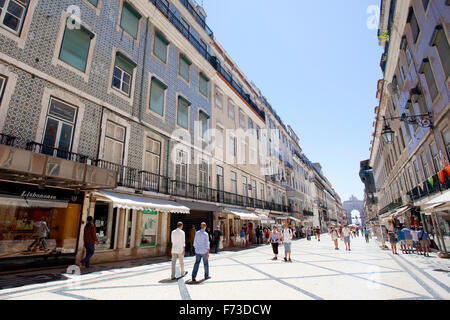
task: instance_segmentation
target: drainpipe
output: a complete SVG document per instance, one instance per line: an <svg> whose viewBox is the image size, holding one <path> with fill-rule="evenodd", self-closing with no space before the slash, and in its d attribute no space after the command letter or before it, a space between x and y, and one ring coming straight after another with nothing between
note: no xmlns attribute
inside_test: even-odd
<svg viewBox="0 0 450 320"><path fill-rule="evenodd" d="M166 139L167 139L167 146L166 169L166 177L169 179L169 164L170 142L170 138L164 134L152 128L146 124L142 121L143 99L143 89L145 73L145 65L147 57L148 31L149 33L149 17L146 20L146 29L144 47L144 56L142 66L141 87L140 91L139 114L139 120L140 124L144 126L144 127ZM169 181L168 179L166 187L166 193L168 193L168 187Z"/></svg>

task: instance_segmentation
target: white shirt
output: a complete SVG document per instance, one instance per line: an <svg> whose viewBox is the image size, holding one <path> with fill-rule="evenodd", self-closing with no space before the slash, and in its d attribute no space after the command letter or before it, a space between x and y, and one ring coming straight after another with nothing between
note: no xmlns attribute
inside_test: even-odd
<svg viewBox="0 0 450 320"><path fill-rule="evenodd" d="M179 228L176 229L171 232L172 250L171 252L177 254L182 254L185 246L185 232Z"/></svg>
<svg viewBox="0 0 450 320"><path fill-rule="evenodd" d="M350 229L348 228L343 228L343 233L344 237L346 237L350 236Z"/></svg>
<svg viewBox="0 0 450 320"><path fill-rule="evenodd" d="M290 242L291 242L292 231L288 228L287 229L283 229L282 234L283 238L283 242L289 243Z"/></svg>
<svg viewBox="0 0 450 320"><path fill-rule="evenodd" d="M414 241L418 241L418 232L416 231L411 231L412 240Z"/></svg>

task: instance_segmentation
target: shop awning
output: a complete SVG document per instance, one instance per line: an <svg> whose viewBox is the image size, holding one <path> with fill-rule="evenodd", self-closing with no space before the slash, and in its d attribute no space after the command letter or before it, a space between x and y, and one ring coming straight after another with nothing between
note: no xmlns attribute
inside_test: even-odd
<svg viewBox="0 0 450 320"><path fill-rule="evenodd" d="M246 210L233 208L224 208L224 210L233 214L240 217L241 219L246 220L261 220L261 217L260 217L254 213Z"/></svg>
<svg viewBox="0 0 450 320"><path fill-rule="evenodd" d="M410 208L410 206L404 206L398 209L390 216L395 217L396 217L409 210Z"/></svg>
<svg viewBox="0 0 450 320"><path fill-rule="evenodd" d="M291 216L286 217L297 222L300 222L303 221L299 219Z"/></svg>
<svg viewBox="0 0 450 320"><path fill-rule="evenodd" d="M450 202L450 190L447 190L442 194L422 205L427 207L436 204L442 204Z"/></svg>
<svg viewBox="0 0 450 320"><path fill-rule="evenodd" d="M130 209L139 210L149 210L161 212L174 213L189 214L190 210L189 208L172 201L148 198L116 193L103 191L101 191L96 194L107 199L113 202L114 208Z"/></svg>
<svg viewBox="0 0 450 320"><path fill-rule="evenodd" d="M200 202L197 202L185 200L181 200L177 199L176 202L180 204L193 210L201 211L216 212L222 212L223 209L213 204L209 204Z"/></svg>
<svg viewBox="0 0 450 320"><path fill-rule="evenodd" d="M67 208L68 204L68 201L46 200L28 199L21 197L4 197L0 196L0 206L9 206L31 208Z"/></svg>
<svg viewBox="0 0 450 320"><path fill-rule="evenodd" d="M285 219L290 218L290 217L282 215L279 215L271 214L271 217L277 219Z"/></svg>

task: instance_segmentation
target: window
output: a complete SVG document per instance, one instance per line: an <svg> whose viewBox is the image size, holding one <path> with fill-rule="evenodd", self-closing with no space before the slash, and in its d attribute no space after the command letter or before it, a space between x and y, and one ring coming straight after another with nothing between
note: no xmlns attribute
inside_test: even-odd
<svg viewBox="0 0 450 320"><path fill-rule="evenodd" d="M263 183L260 183L260 191L261 199L264 203L265 199L265 188Z"/></svg>
<svg viewBox="0 0 450 320"><path fill-rule="evenodd" d="M242 179L242 194L244 198L244 203L245 201L246 203L246 199L245 198L248 197L248 184L247 177L243 176Z"/></svg>
<svg viewBox="0 0 450 320"><path fill-rule="evenodd" d="M153 52L155 56L165 64L167 61L167 48L169 43L162 34L161 34L157 32L155 34L154 41L154 45Z"/></svg>
<svg viewBox="0 0 450 320"><path fill-rule="evenodd" d="M208 129L208 123L209 117L206 113L201 110L199 112L199 119L201 127L200 128L200 136L202 139L206 139L207 138L206 134Z"/></svg>
<svg viewBox="0 0 450 320"><path fill-rule="evenodd" d="M183 32L183 34L188 35L190 32L190 26L183 17L182 19L181 17L180 21L183 27L184 27Z"/></svg>
<svg viewBox="0 0 450 320"><path fill-rule="evenodd" d="M163 116L164 112L165 98L165 94L167 87L167 86L160 81L154 77L153 76L151 80L150 93L150 110L152 110L158 114L162 116Z"/></svg>
<svg viewBox="0 0 450 320"><path fill-rule="evenodd" d="M222 109L223 105L223 95L216 87L215 96L215 104L217 108Z"/></svg>
<svg viewBox="0 0 450 320"><path fill-rule="evenodd" d="M421 158L423 170L425 178L429 177L430 175L428 164L425 153L426 152L422 152L421 154Z"/></svg>
<svg viewBox="0 0 450 320"><path fill-rule="evenodd" d="M98 0L89 0L87 1L96 7L98 6Z"/></svg>
<svg viewBox="0 0 450 320"><path fill-rule="evenodd" d="M250 134L253 134L253 122L249 116L248 123L248 128L250 132Z"/></svg>
<svg viewBox="0 0 450 320"><path fill-rule="evenodd" d="M202 73L200 73L199 76L199 90L202 95L207 98L208 98L208 85L209 79Z"/></svg>
<svg viewBox="0 0 450 320"><path fill-rule="evenodd" d="M415 15L414 10L411 6L409 12L408 16L407 21L410 25L412 33L413 39L414 39L414 43L416 43L420 32L420 28L418 24L418 22Z"/></svg>
<svg viewBox="0 0 450 320"><path fill-rule="evenodd" d="M406 81L406 77L404 69L402 65L400 65L399 70L401 78L403 83Z"/></svg>
<svg viewBox="0 0 450 320"><path fill-rule="evenodd" d="M426 104L425 99L423 94L420 94L417 99L417 102L420 114L423 115L428 113L428 110Z"/></svg>
<svg viewBox="0 0 450 320"><path fill-rule="evenodd" d="M430 150L434 167L436 174L441 169L439 153L435 142L432 142L430 145Z"/></svg>
<svg viewBox="0 0 450 320"><path fill-rule="evenodd" d="M134 39L137 39L137 35L138 31L139 23L141 16L129 3L125 2L123 4L121 20L120 25L124 31L131 35Z"/></svg>
<svg viewBox="0 0 450 320"><path fill-rule="evenodd" d="M0 25L11 31L15 32L16 34L20 34L20 33L26 13L27 8L30 0L0 0L0 21L1 21Z"/></svg>
<svg viewBox="0 0 450 320"><path fill-rule="evenodd" d="M142 233L140 247L151 247L156 245L158 228L158 213L155 211L141 210L142 218Z"/></svg>
<svg viewBox="0 0 450 320"><path fill-rule="evenodd" d="M181 150L177 150L176 155L177 155L176 160L175 174L175 178L177 182L176 185L178 190L183 190L183 192L186 188L187 176L187 154L186 152Z"/></svg>
<svg viewBox="0 0 450 320"><path fill-rule="evenodd" d="M6 78L1 76L0 77L0 103L1 103L3 95L4 89L6 85Z"/></svg>
<svg viewBox="0 0 450 320"><path fill-rule="evenodd" d="M119 52L118 52L116 56L113 77L112 86L122 92L128 96L130 96L131 90L132 80L134 69L136 66L136 64L128 58Z"/></svg>
<svg viewBox="0 0 450 320"><path fill-rule="evenodd" d="M412 56L409 48L406 44L405 52L407 60L408 66L410 66L412 61Z"/></svg>
<svg viewBox="0 0 450 320"><path fill-rule="evenodd" d="M85 73L87 62L91 41L95 35L87 29L82 26L80 29L71 29L66 26L63 38L60 52L59 59L65 62L75 68Z"/></svg>
<svg viewBox="0 0 450 320"><path fill-rule="evenodd" d="M182 54L180 54L179 57L179 74L185 81L189 83L190 79L190 66L192 63Z"/></svg>
<svg viewBox="0 0 450 320"><path fill-rule="evenodd" d="M415 185L414 182L413 178L412 171L411 167L408 167L408 174L409 180L411 187L411 189L413 189Z"/></svg>
<svg viewBox="0 0 450 320"><path fill-rule="evenodd" d="M50 101L50 105L48 110L44 136L42 143L44 146L41 153L65 158L69 155L65 151L71 151L73 133L77 114L77 108L58 100L52 98ZM55 155L54 151L55 147L58 151Z"/></svg>
<svg viewBox="0 0 450 320"><path fill-rule="evenodd" d="M412 139L411 131L410 130L410 126L408 122L405 122L404 125L406 133L408 143L410 143Z"/></svg>
<svg viewBox="0 0 450 320"><path fill-rule="evenodd" d="M160 171L160 167L161 147L161 143L158 141L148 137L146 138L145 151L145 170L148 172L159 175Z"/></svg>
<svg viewBox="0 0 450 320"><path fill-rule="evenodd" d="M189 106L192 104L185 99L180 96L178 99L177 118L177 124L182 127L186 129L190 128L189 127Z"/></svg>
<svg viewBox="0 0 450 320"><path fill-rule="evenodd" d="M422 0L423 8L424 6L424 11L428 11L427 10L429 4L429 0Z"/></svg>
<svg viewBox="0 0 450 320"><path fill-rule="evenodd" d="M208 187L209 174L208 173L208 164L205 160L201 160L201 162L199 166L199 185L206 188L207 187Z"/></svg>
<svg viewBox="0 0 450 320"><path fill-rule="evenodd" d="M114 244L115 238L116 225L118 213L119 208L113 208L112 203L97 201L95 205L93 220L96 227L96 233L99 243L94 247L97 251L114 249L115 243Z"/></svg>
<svg viewBox="0 0 450 320"><path fill-rule="evenodd" d="M232 171L230 172L231 186L231 193L233 194L237 194L237 176L236 172Z"/></svg>
<svg viewBox="0 0 450 320"><path fill-rule="evenodd" d="M235 107L232 101L230 99L228 102L228 114L229 118L234 120L235 118Z"/></svg>
<svg viewBox="0 0 450 320"><path fill-rule="evenodd" d="M424 58L423 61L421 68L419 69L419 73L420 73L424 74L426 82L428 86L429 91L432 101L434 101L438 95L438 90L436 82L432 71L431 64L428 58Z"/></svg>
<svg viewBox="0 0 450 320"><path fill-rule="evenodd" d="M416 179L418 184L419 184L423 181L425 180L421 175L417 162L417 160L414 160L413 163Z"/></svg>
<svg viewBox="0 0 450 320"><path fill-rule="evenodd" d="M399 127L399 133L402 144L402 151L405 147L405 143L403 131L401 127ZM400 147L400 145L397 140L397 143Z"/></svg>
<svg viewBox="0 0 450 320"><path fill-rule="evenodd" d="M216 169L217 186L217 190L222 191L224 190L224 174L223 167L217 166Z"/></svg>
<svg viewBox="0 0 450 320"><path fill-rule="evenodd" d="M219 151L222 152L224 145L224 131L222 128L218 128L218 126L215 130L215 147L221 150Z"/></svg>
<svg viewBox="0 0 450 320"><path fill-rule="evenodd" d="M236 138L232 136L230 136L229 141L229 145L230 143L229 147L230 155L232 155L234 158L236 155Z"/></svg>
<svg viewBox="0 0 450 320"><path fill-rule="evenodd" d="M444 72L446 79L450 76L450 47L444 30L442 26L438 25L435 29L430 45L436 47Z"/></svg>
<svg viewBox="0 0 450 320"><path fill-rule="evenodd" d="M443 141L445 145L447 153L448 158L450 158L450 131L447 126L442 132L442 135Z"/></svg>
<svg viewBox="0 0 450 320"><path fill-rule="evenodd" d="M123 163L123 159L125 140L126 131L125 127L118 125L113 122L108 120L107 123L105 140L104 159L105 160L112 163L121 164Z"/></svg>
<svg viewBox="0 0 450 320"><path fill-rule="evenodd" d="M255 180L252 180L252 197L253 199L257 199L257 184Z"/></svg>

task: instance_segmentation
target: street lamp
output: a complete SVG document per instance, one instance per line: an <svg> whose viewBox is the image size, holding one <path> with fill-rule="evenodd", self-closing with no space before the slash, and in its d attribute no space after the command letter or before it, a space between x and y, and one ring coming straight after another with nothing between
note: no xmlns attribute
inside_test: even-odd
<svg viewBox="0 0 450 320"><path fill-rule="evenodd" d="M381 134L383 139L385 142L386 143L391 143L393 142L395 133L391 128L386 121L385 117L384 119L385 121L385 125L383 129Z"/></svg>
<svg viewBox="0 0 450 320"><path fill-rule="evenodd" d="M386 117L383 117L385 124L381 134L383 139L386 143L393 143L394 139L395 132L391 128L387 121L388 120L399 120L407 125L412 124L417 124L421 127L426 128L433 128L432 116L431 112L426 113L428 114L409 116L405 113L402 114L401 117L394 117L386 119Z"/></svg>

